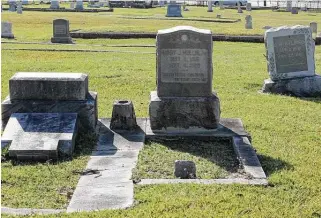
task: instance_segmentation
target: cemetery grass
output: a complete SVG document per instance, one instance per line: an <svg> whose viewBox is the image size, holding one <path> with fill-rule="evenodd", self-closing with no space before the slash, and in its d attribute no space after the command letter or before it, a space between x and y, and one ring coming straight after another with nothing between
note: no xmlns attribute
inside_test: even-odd
<svg viewBox="0 0 321 218"><path fill-rule="evenodd" d="M239 166L230 140L226 139L207 141L199 141L179 138L174 140L159 140L147 141L144 146L143 150L140 151L137 166L133 171L133 179L138 181L141 179L172 179L176 178L174 175L174 166L175 160L189 160L194 162L197 167L197 173L196 178L201 179L210 179L225 178L234 173L234 177L238 171Z"/></svg>
<svg viewBox="0 0 321 218"><path fill-rule="evenodd" d="M217 92L221 102L222 117L235 118L241 118L247 131L251 133L253 146L256 150L264 170L268 176L269 186L261 187L238 185L205 185L187 184L167 185L135 186L135 206L126 210L114 210L89 213L71 214L62 214L60 217L214 217L321 217L321 191L320 187L321 169L321 148L320 143L321 121L321 99L301 99L287 96L271 95L258 93L264 79L268 78L266 65L264 44L214 42L213 60L214 70L213 89ZM132 99L137 117L148 117L149 92L156 89L155 54L101 53L27 51L12 51L2 50L2 100L8 93L8 80L16 72L22 71L63 72L81 72L88 73L90 90L98 92L98 105L99 117L111 117L112 104L115 99ZM15 199L20 198L23 192L31 196L27 187L22 189L14 185L9 190L14 193ZM321 72L321 47L317 45L315 54L316 64L316 72ZM14 176L15 169L6 171L8 177L4 177L5 167L2 165L2 179ZM151 44L150 40L123 41L135 44ZM11 206L24 207L31 206L27 202ZM2 206L9 206L9 201L2 197ZM33 166L25 165L23 171L33 170ZM90 40L94 43L103 44L106 40ZM41 207L41 202L34 202L31 207ZM69 183L62 183L66 186L73 186ZM64 203L60 203L56 208L60 208ZM2 194L6 193L3 187ZM115 44L122 42L116 40ZM45 217L56 217L56 215ZM47 170L47 166L42 167Z"/></svg>
<svg viewBox="0 0 321 218"><path fill-rule="evenodd" d="M79 178L87 163L93 147L96 141L96 136L93 134L88 134L79 139L78 137L76 144L75 153L73 159L60 159L57 161L50 160L42 163L36 162L23 162L11 159L8 156L7 151L2 151L2 155L5 159L1 162L1 194L2 206L17 208L49 208L62 209L67 207L69 202L78 182Z"/></svg>
<svg viewBox="0 0 321 218"><path fill-rule="evenodd" d="M309 25L310 22L321 20L321 13L305 12L301 12L297 15L292 15L286 12L273 12L269 10L255 10L250 13L253 18L253 29L249 30L245 29L245 17L249 12L244 11L244 14L238 14L236 9L232 9L220 10L215 8L213 13L206 12L207 8L203 7L190 7L190 12L183 12L184 18L216 19L216 14L221 14L223 18L236 20L241 18L241 22L231 23L219 23L191 21L173 20L163 20L147 19L141 20L124 18L124 16L138 16L160 18L165 18L166 8L140 9L116 8L114 12L88 13L46 12L40 12L24 11L23 14L19 14L6 11L2 11L2 21L8 21L13 23L13 32L16 38L15 40L24 42L33 41L37 41L48 42L52 36L52 20L59 18L69 19L70 25L70 31L81 30L87 32L93 31L98 32L157 32L157 30L172 27L179 25L190 25L198 28L209 29L216 34L245 35L263 35L265 31L262 27L267 26L271 26L276 27L286 25ZM50 8L50 5L40 6L43 7Z"/></svg>

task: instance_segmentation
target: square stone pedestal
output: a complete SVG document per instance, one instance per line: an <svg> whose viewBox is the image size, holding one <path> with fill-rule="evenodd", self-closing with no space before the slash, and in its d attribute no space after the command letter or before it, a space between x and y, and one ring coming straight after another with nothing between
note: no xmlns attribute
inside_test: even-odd
<svg viewBox="0 0 321 218"><path fill-rule="evenodd" d="M149 110L151 130L162 130L170 128L183 129L202 128L209 129L213 129L217 128L220 120L220 104L219 99L215 93L212 94L212 96L204 97L159 97L156 91L151 91Z"/></svg>
<svg viewBox="0 0 321 218"><path fill-rule="evenodd" d="M70 37L52 37L51 40L52 43L58 43L69 44L73 44L72 38Z"/></svg>

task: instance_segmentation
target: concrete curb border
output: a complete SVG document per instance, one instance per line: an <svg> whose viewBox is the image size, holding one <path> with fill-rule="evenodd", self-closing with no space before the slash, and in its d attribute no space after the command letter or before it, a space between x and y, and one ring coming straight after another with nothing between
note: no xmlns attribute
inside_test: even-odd
<svg viewBox="0 0 321 218"><path fill-rule="evenodd" d="M1 207L1 214L19 215L24 215L41 214L41 215L56 214L66 212L66 209L41 209L23 208L17 208Z"/></svg>

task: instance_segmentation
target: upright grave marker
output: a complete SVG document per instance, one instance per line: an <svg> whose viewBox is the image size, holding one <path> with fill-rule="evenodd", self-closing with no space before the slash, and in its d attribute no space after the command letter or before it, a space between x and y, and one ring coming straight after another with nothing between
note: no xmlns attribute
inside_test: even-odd
<svg viewBox="0 0 321 218"><path fill-rule="evenodd" d="M19 1L17 4L17 12L18 14L22 14L22 3Z"/></svg>
<svg viewBox="0 0 321 218"><path fill-rule="evenodd" d="M75 9L78 10L83 10L84 9L83 6L83 1L81 0L76 0L76 5Z"/></svg>
<svg viewBox="0 0 321 218"><path fill-rule="evenodd" d="M169 4L167 7L167 13L166 17L182 17L181 10L181 5L177 4Z"/></svg>
<svg viewBox="0 0 321 218"><path fill-rule="evenodd" d="M240 2L237 2L237 5L238 13L243 13L243 9L242 11Z"/></svg>
<svg viewBox="0 0 321 218"><path fill-rule="evenodd" d="M50 3L51 3L50 8L51 9L59 9L60 8L59 5L59 0L51 0Z"/></svg>
<svg viewBox="0 0 321 218"><path fill-rule="evenodd" d="M169 29L159 30L157 36L157 92L151 92L151 100L149 109L150 117L150 122L152 130L158 130L170 128L186 129L191 128L200 128L213 129L217 127L220 119L220 111L219 100L215 93L212 93L212 34L210 30L199 29L188 26L180 26Z"/></svg>
<svg viewBox="0 0 321 218"><path fill-rule="evenodd" d="M245 20L246 20L245 27L247 29L252 29L253 28L252 25L252 16L250 15L246 15Z"/></svg>
<svg viewBox="0 0 321 218"><path fill-rule="evenodd" d="M310 27L312 31L312 33L317 33L317 23L315 22L311 22L310 25Z"/></svg>
<svg viewBox="0 0 321 218"><path fill-rule="evenodd" d="M246 3L246 11L251 11L252 10L251 3Z"/></svg>
<svg viewBox="0 0 321 218"><path fill-rule="evenodd" d="M268 68L270 79L265 81L263 92L290 93L299 96L321 96L321 77L315 74L315 63L314 56L315 46L312 37L311 28L306 26L295 26L291 27L286 27L272 28L266 31L265 36L265 41L268 65Z"/></svg>
<svg viewBox="0 0 321 218"><path fill-rule="evenodd" d="M9 0L8 3L9 3L9 7L8 11L11 12L15 12L16 10L16 5L17 7L16 3L17 5L16 0Z"/></svg>
<svg viewBox="0 0 321 218"><path fill-rule="evenodd" d="M12 23L8 22L1 22L1 38L14 38L14 36L12 32Z"/></svg>
<svg viewBox="0 0 321 218"><path fill-rule="evenodd" d="M53 21L53 35L55 35L51 38L51 42L54 43L60 43L69 44L73 43L71 36L70 38L69 27L69 21L64 19L57 19Z"/></svg>
<svg viewBox="0 0 321 218"><path fill-rule="evenodd" d="M219 2L220 10L224 10L224 7L223 0L219 0Z"/></svg>
<svg viewBox="0 0 321 218"><path fill-rule="evenodd" d="M208 8L207 12L213 12L212 5L212 1L208 1Z"/></svg>

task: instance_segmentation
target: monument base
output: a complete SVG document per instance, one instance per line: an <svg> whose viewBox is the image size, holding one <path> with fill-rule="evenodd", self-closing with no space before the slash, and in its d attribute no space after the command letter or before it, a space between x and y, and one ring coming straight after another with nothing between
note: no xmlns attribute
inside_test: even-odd
<svg viewBox="0 0 321 218"><path fill-rule="evenodd" d="M215 93L208 97L158 97L157 92L152 90L150 98L149 112L151 129L154 130L160 130L170 128L178 128L182 129L197 128L213 129L217 128L220 121L220 104L219 99Z"/></svg>
<svg viewBox="0 0 321 218"><path fill-rule="evenodd" d="M278 94L291 95L299 97L321 97L321 76L317 75L313 76L299 78L282 80L274 81L269 78L269 79L264 80L264 84L262 90L263 93L273 93Z"/></svg>
<svg viewBox="0 0 321 218"><path fill-rule="evenodd" d="M12 34L1 34L1 38L3 38L14 39L14 35Z"/></svg>
<svg viewBox="0 0 321 218"><path fill-rule="evenodd" d="M9 96L3 101L1 105L2 113L2 128L4 129L12 113L77 113L79 121L79 132L94 132L96 127L98 117L97 106L97 92L88 92L86 100L11 100Z"/></svg>
<svg viewBox="0 0 321 218"><path fill-rule="evenodd" d="M73 44L72 38L70 37L52 37L51 40L52 43L58 43L69 44Z"/></svg>

